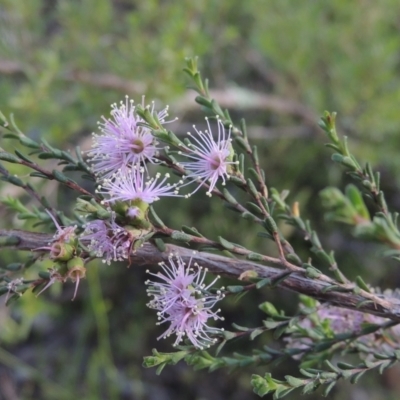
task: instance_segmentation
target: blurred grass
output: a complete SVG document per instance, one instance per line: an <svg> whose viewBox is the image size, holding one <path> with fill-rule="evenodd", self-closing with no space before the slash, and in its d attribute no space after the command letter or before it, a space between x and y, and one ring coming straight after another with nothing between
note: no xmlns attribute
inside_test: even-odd
<svg viewBox="0 0 400 400"><path fill-rule="evenodd" d="M180 116L172 128L181 134L193 123L202 125L201 109L188 106L182 69L185 57L198 55L204 72L223 105L233 105L232 115L236 121L245 116L250 134L259 137L256 141L269 184L280 189L291 188L291 201L300 200L302 213L324 232L323 243L335 250L339 261L348 275L366 274L371 283L397 287L400 282L397 265L383 261L376 255L377 248L354 241L349 230L337 235L336 225L323 222L317 194L325 186L346 183L341 170L331 165L329 152L323 149L324 138L314 125L323 109L338 111L341 131L349 135L352 148L360 159L373 161L382 172L389 203L399 209L400 159L397 154L400 143L398 109L400 94L399 58L400 48L399 2L394 0L375 1L369 0L324 2L285 0L218 1L214 0L192 2L108 0L57 1L45 0L0 0L0 108L5 114L14 113L19 127L33 138L43 137L50 142L71 149L76 145L88 146L89 137L101 115L108 115L110 103L117 102L127 93L140 103L142 94L162 105L171 103L171 117ZM169 343L156 341L155 315L145 308L144 272L120 265L98 267L92 266L75 302L71 302L71 288L67 287L60 294L50 291L37 298L29 296L7 308L0 306L0 370L10 372L22 398L53 399L56 382L74 395L65 397L125 399L178 398L252 398L246 380L219 371L216 376L222 381L209 390L196 383L196 376L182 366L167 369L160 378L140 367L141 359L155 346L169 352ZM200 194L189 201L166 201L155 208L170 226L192 225L213 239L220 235L256 250L275 251L271 245L256 236L257 229L246 221L237 219L215 199L210 200ZM292 312L296 297L273 292L251 294L240 304L226 302L226 320L244 323L256 325L260 317L254 305L267 299ZM71 195L46 185L43 189L53 204L68 212L75 198ZM397 398L394 384L374 379L372 386L389 398ZM25 226L2 207L0 214L4 226ZM287 237L307 255L307 245L288 227ZM0 194L22 195L17 191L1 185ZM2 264L15 260L15 253L4 253ZM200 374L201 381L214 383L213 375ZM295 367L289 363L275 373L287 373ZM337 396L350 399L352 395L338 389ZM36 365L26 376L18 371L27 371L25 364ZM272 338L266 336L257 343L271 344Z"/></svg>

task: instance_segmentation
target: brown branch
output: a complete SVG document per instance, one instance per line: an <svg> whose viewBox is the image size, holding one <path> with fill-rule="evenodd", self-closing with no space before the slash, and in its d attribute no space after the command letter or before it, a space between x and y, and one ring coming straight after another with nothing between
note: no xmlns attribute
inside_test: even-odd
<svg viewBox="0 0 400 400"><path fill-rule="evenodd" d="M332 285L325 281L309 278L302 273L292 272L286 279L279 283L276 287L310 296L322 302L327 302L333 305L340 307L372 314L400 322L400 299L384 296L370 295L371 298L376 298L380 302L365 301L369 299L363 293L357 294L352 291L343 292L336 290L325 290ZM258 278L268 278L273 280L282 274L282 269L270 267L245 260L234 259L203 252L193 252L193 250L172 245L167 245L167 252L160 252L153 244L147 243L130 256L130 260L134 267L151 267L162 261L167 261L170 253L178 253L186 262L191 258L200 265L206 268L214 274L219 274L237 278L244 272L251 270L257 272ZM0 238L15 238L18 243L8 247L20 250L30 250L41 247L46 246L53 236L48 234L30 232L19 230L0 230Z"/></svg>
<svg viewBox="0 0 400 400"><path fill-rule="evenodd" d="M0 237L5 239L10 238L18 240L17 244L8 246L4 244L3 248L5 247L12 248L17 250L21 250L30 251L35 249L41 247L47 246L49 242L51 242L54 235L52 234L33 232L21 230L8 230L0 229Z"/></svg>

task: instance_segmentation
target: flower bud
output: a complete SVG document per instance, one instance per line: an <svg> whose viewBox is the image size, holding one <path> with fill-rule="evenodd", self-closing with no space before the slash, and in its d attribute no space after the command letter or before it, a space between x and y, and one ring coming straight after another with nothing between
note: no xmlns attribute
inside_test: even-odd
<svg viewBox="0 0 400 400"><path fill-rule="evenodd" d="M60 261L66 261L71 260L75 253L75 247L70 244L60 242L56 242L51 245L50 250L49 258L53 260Z"/></svg>
<svg viewBox="0 0 400 400"><path fill-rule="evenodd" d="M74 294L72 300L74 300L76 296L78 287L80 282L80 279L85 278L86 274L86 268L85 268L83 259L79 257L74 257L67 262L67 267L68 271L67 276L72 282L76 282Z"/></svg>

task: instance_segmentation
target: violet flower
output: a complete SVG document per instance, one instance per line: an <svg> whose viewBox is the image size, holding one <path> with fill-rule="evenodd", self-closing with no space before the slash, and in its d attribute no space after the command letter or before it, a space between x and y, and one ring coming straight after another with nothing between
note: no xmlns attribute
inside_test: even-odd
<svg viewBox="0 0 400 400"><path fill-rule="evenodd" d="M120 170L138 164L147 162L156 163L155 156L158 149L156 140L148 129L138 124L144 121L136 114L133 102L127 96L125 102L121 101L119 107L116 103L112 104L111 118L107 119L102 117L103 121L98 123L101 134L93 134L93 142L92 149L88 153L93 172L100 177L108 177ZM168 115L168 108L166 108L158 113L158 118L162 124ZM151 111L154 112L154 105Z"/></svg>
<svg viewBox="0 0 400 400"><path fill-rule="evenodd" d="M149 308L157 310L158 324L169 323L168 329L157 339L168 337L173 334L177 335L174 346L182 342L186 336L196 348L203 349L209 347L217 341L213 335L222 333L222 329L211 327L207 324L210 319L223 320L218 314L220 310L212 311L213 306L225 296L219 291L215 294L208 291L218 278L208 285L204 283L206 271L194 263L197 269L190 268L190 264L186 267L182 259L176 255L175 260L170 256L169 264L159 263L163 271L153 275L162 281L149 281L145 282L149 287L147 291L149 296L154 297L148 304Z"/></svg>
<svg viewBox="0 0 400 400"><path fill-rule="evenodd" d="M121 227L112 219L111 221L95 220L87 223L83 232L80 237L80 241L87 246L88 250L94 253L95 256L103 259L103 262L109 264L113 261L120 261L128 259L132 243L132 240L130 235L125 229Z"/></svg>
<svg viewBox="0 0 400 400"><path fill-rule="evenodd" d="M189 172L185 178L191 178L200 183L198 187L191 193L188 196L196 192L204 183L208 183L209 187L207 193L209 197L218 180L221 179L224 185L229 176L229 166L237 163L232 161L231 130L230 128L227 133L221 119L217 119L218 131L218 137L214 139L208 118L206 118L208 128L205 132L199 131L193 125L198 137L192 136L190 132L187 133L194 141L194 143L190 143L187 148L185 154L191 161L179 163L179 164Z"/></svg>
<svg viewBox="0 0 400 400"><path fill-rule="evenodd" d="M321 305L317 303L317 310L313 313L304 317L294 326L290 336L285 338L287 348L293 348L306 351L311 348L315 342L321 340L321 336L322 332L314 332L314 328L319 328L323 326L324 333L328 338L334 335L338 335L347 333L356 335L360 333L365 324L371 324L382 325L389 320L384 318L354 310L345 309L330 305ZM389 348L398 348L400 341L400 331L398 325L384 330L380 329L375 332L358 337L354 339L354 343L358 343L381 352ZM300 352L293 358L301 358Z"/></svg>
<svg viewBox="0 0 400 400"><path fill-rule="evenodd" d="M160 199L161 196L179 196L178 191L177 184L169 184L167 181L169 177L169 174L165 174L164 178L161 178L161 174L157 173L155 177L149 178L144 168L136 165L131 170L120 170L110 178L104 180L97 191L99 193L108 196L108 201L113 202L117 201L134 202L142 202L149 204Z"/></svg>

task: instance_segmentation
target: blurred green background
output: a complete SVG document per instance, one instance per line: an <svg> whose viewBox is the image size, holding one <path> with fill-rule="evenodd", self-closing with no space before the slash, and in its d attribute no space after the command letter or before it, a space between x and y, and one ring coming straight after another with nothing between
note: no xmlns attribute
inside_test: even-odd
<svg viewBox="0 0 400 400"><path fill-rule="evenodd" d="M351 230L324 221L317 192L328 185L345 186L347 179L339 168L331 163L324 136L317 126L318 118L325 109L338 112L340 130L349 136L352 150L362 160L369 160L381 171L388 201L393 209L399 209L400 158L397 151L400 146L400 3L396 0L319 1L309 0L200 0L196 1L64 0L0 0L0 109L6 115L13 112L20 128L32 138L41 137L64 148L90 147L90 137L101 115L108 115L111 103L118 102L127 94L140 103L143 94L160 106L170 105L171 118L180 117L169 128L182 135L195 123L200 129L204 122L202 111L192 100L195 96L186 89L187 80L182 72L185 57L197 55L204 75L209 78L213 96L225 107L229 108L233 119L246 118L250 135L258 145L269 186L291 190L290 202L300 201L302 213L318 227L324 245L335 250L342 269L351 277L362 274L367 282L387 288L399 286L398 264L379 257L379 247L352 239ZM275 367L261 366L238 372L194 372L184 365L167 367L159 377L141 366L142 360L155 346L161 351L172 351L170 340L157 342L156 338L162 331L155 327L156 317L145 305L145 272L123 264L108 266L91 264L86 282L81 285L77 299L71 303L73 287L53 288L38 298L28 293L9 307L0 304L0 400L27 399L254 399L249 382L251 373L273 372L276 378L296 373L296 361L290 361ZM256 236L257 229L223 207L218 201L199 194L189 201L161 202L155 209L169 225L178 229L183 224L194 226L212 239L219 235L262 252L274 251L272 246ZM221 304L228 330L231 322L256 327L262 318L256 304L268 300L289 312L296 312L297 297L293 294L265 291L247 296L238 303L230 299ZM344 381L331 394L329 399L398 399L400 394L399 369L395 367L381 376L371 374L355 387ZM68 212L74 201L74 194L59 191L50 183L41 188L52 204ZM266 334L255 343L244 340L227 350L249 353L258 345L280 346ZM287 226L286 235L305 257L308 253L307 244ZM4 227L26 227L2 206L0 212ZM24 196L16 189L1 185L0 195ZM17 254L3 253L3 265L16 260ZM32 200L24 199L31 206L36 205Z"/></svg>

